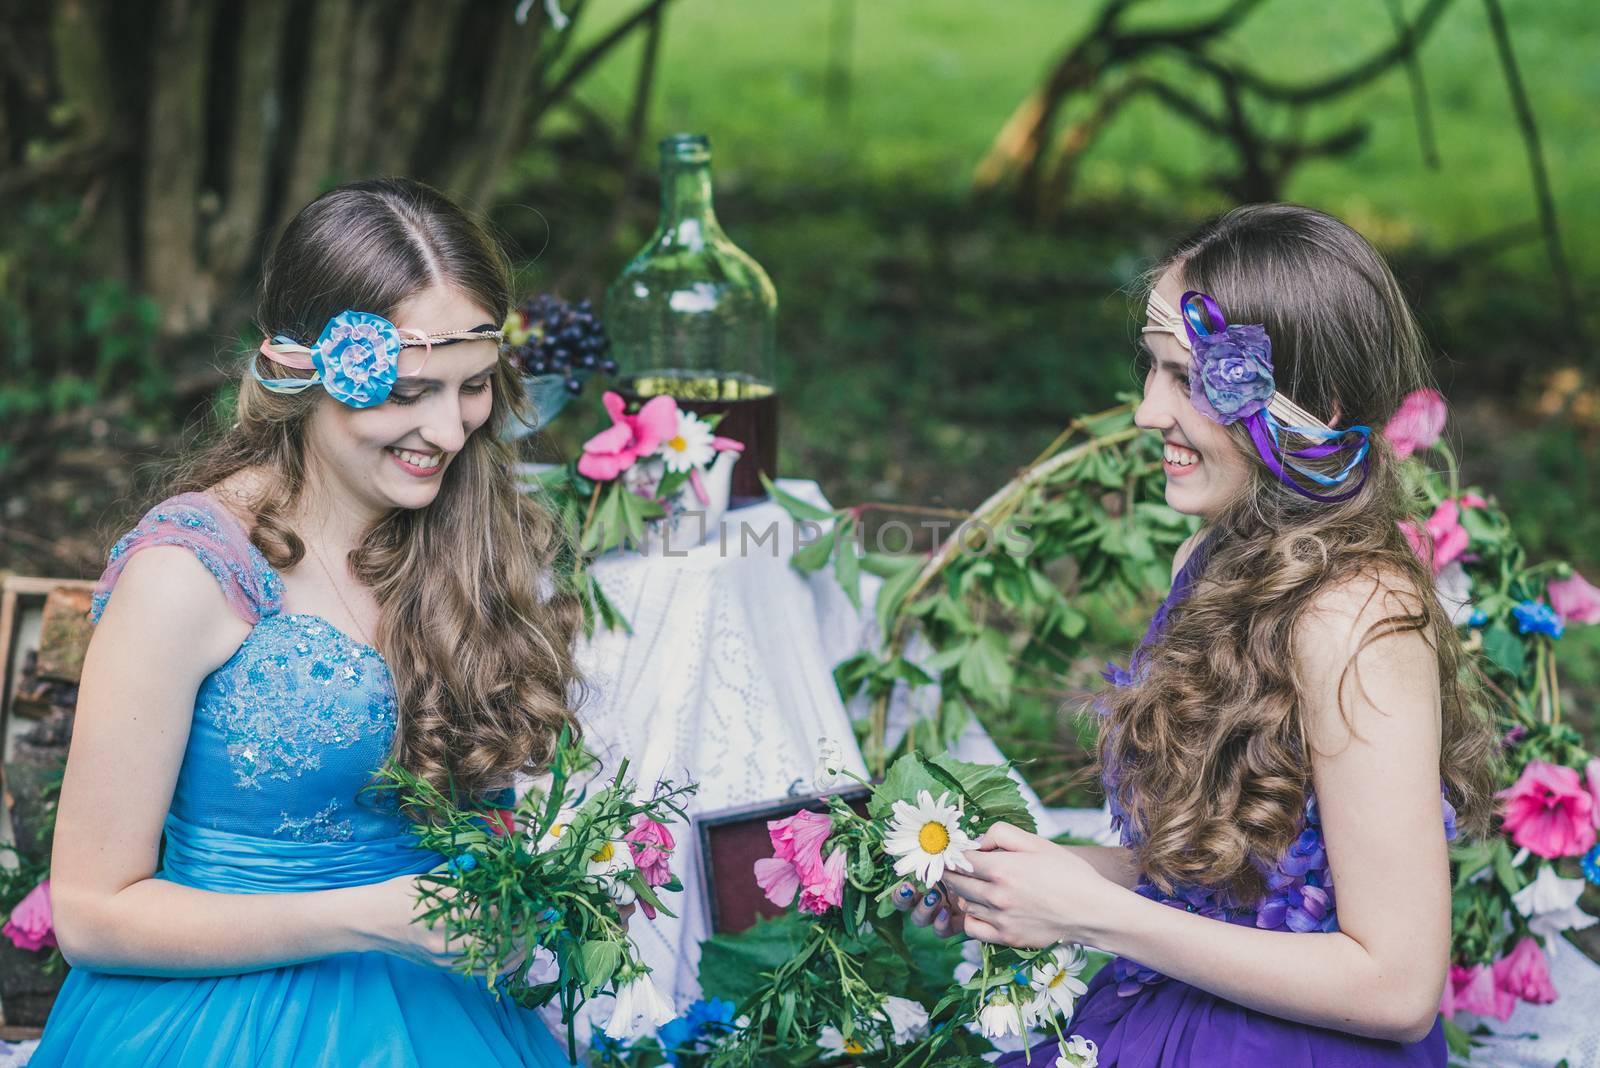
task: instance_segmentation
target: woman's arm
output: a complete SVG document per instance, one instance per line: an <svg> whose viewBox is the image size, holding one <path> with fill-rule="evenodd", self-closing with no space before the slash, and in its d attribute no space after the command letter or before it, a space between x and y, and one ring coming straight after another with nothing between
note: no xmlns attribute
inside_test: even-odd
<svg viewBox="0 0 1600 1068"><path fill-rule="evenodd" d="M222 974L275 966L353 950L384 949L418 959L433 959L432 950L415 944L429 933L409 922L414 895L409 878L363 887L302 893L243 895L200 890L153 878L163 826L186 747L195 698L202 679L229 658L251 629L229 609L215 579L188 550L171 545L143 549L127 563L86 654L70 751L58 809L52 867L52 903L59 946L70 963L99 971L176 975Z"/></svg>
<svg viewBox="0 0 1600 1068"><path fill-rule="evenodd" d="M1020 945L1042 945L1058 939L1086 942L1257 1010L1314 1025L1399 1041L1419 1040L1433 1025L1447 964L1450 906L1447 854L1439 796L1439 703L1436 656L1418 633L1382 637L1365 648L1347 677L1343 673L1368 629L1398 609L1396 591L1354 584L1324 598L1303 623L1296 644L1320 815L1337 891L1338 933L1310 934L1264 931L1224 924L1145 899L1111 883L1080 858L1014 828L999 827L986 836L973 876L946 876L951 889L965 899L965 930L977 938Z"/></svg>

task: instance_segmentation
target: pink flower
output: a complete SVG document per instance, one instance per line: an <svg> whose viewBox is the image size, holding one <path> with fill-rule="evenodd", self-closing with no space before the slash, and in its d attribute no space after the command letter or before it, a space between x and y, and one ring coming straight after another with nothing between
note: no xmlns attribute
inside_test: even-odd
<svg viewBox="0 0 1600 1068"><path fill-rule="evenodd" d="M842 891L846 858L844 849L840 848L833 851L822 865L819 878L815 883L804 886L800 891L799 911L822 916L829 908L838 907L842 902Z"/></svg>
<svg viewBox="0 0 1600 1068"><path fill-rule="evenodd" d="M719 452L730 451L742 453L745 447L743 443L736 440L720 436L712 436L711 443L713 449Z"/></svg>
<svg viewBox="0 0 1600 1068"><path fill-rule="evenodd" d="M1430 563L1435 575L1439 574L1445 566L1462 556L1468 546L1469 538L1467 531L1460 524L1460 507L1456 500L1446 499L1439 504L1422 529L1410 522L1400 522L1400 527L1414 550L1424 561Z"/></svg>
<svg viewBox="0 0 1600 1068"><path fill-rule="evenodd" d="M1546 955L1536 940L1530 937L1523 937L1511 952L1492 966L1493 978L1496 988L1508 994L1534 1004L1551 1004L1558 996L1550 978Z"/></svg>
<svg viewBox="0 0 1600 1068"><path fill-rule="evenodd" d="M1488 503L1486 499L1475 493L1468 492L1460 496L1459 502L1462 507L1484 508L1488 507Z"/></svg>
<svg viewBox="0 0 1600 1068"><path fill-rule="evenodd" d="M799 874L792 861L775 857L756 860L754 867L756 881L770 902L781 907L787 907L794 899L800 887Z"/></svg>
<svg viewBox="0 0 1600 1068"><path fill-rule="evenodd" d="M1591 797L1591 817L1597 828L1600 828L1600 757L1595 757L1590 759L1586 766L1585 773L1586 784Z"/></svg>
<svg viewBox="0 0 1600 1068"><path fill-rule="evenodd" d="M1524 768L1516 783L1496 795L1506 801L1502 827L1518 846L1546 858L1581 855L1596 843L1596 830L1593 817L1595 801L1574 769L1541 761L1531 761Z"/></svg>
<svg viewBox="0 0 1600 1068"><path fill-rule="evenodd" d="M626 415L624 399L612 390L603 394L603 402L614 424L585 442L577 467L580 473L594 481L610 481L638 459L649 455L676 432L678 417L676 401L670 396L658 396L645 403L637 415Z"/></svg>
<svg viewBox="0 0 1600 1068"><path fill-rule="evenodd" d="M502 808L493 808L483 815L492 833L498 836L508 836L514 834L516 829L514 810Z"/></svg>
<svg viewBox="0 0 1600 1068"><path fill-rule="evenodd" d="M12 911L9 919L0 930L6 936L20 949L36 951L47 946L54 947L57 943L53 928L53 918L50 897L50 881L48 877L27 894Z"/></svg>
<svg viewBox="0 0 1600 1068"><path fill-rule="evenodd" d="M1443 398L1437 390L1424 389L1412 392L1404 399L1394 415L1384 429L1384 435L1390 441L1399 457L1410 457L1417 449L1430 447L1440 439L1446 420L1446 406Z"/></svg>
<svg viewBox="0 0 1600 1068"><path fill-rule="evenodd" d="M1452 1016L1458 1012L1467 1012L1482 1016L1494 1016L1502 1021L1508 1020L1515 1007L1515 996L1495 983L1492 967L1476 964L1469 968L1456 965L1451 966L1440 1008L1441 1015Z"/></svg>
<svg viewBox="0 0 1600 1068"><path fill-rule="evenodd" d="M1547 589L1550 605L1565 623L1576 623L1593 624L1600 623L1600 589L1589 583L1575 571L1570 578L1549 583Z"/></svg>
<svg viewBox="0 0 1600 1068"><path fill-rule="evenodd" d="M665 885L673 878L668 863L676 842L666 826L640 813L635 815L632 829L622 836L629 843L636 866L640 871L647 885L654 887Z"/></svg>
<svg viewBox="0 0 1600 1068"><path fill-rule="evenodd" d="M768 822L769 834L777 859L791 862L796 868L800 879L807 884L820 882L823 862L821 854L822 847L833 828L829 815L802 810L783 820Z"/></svg>

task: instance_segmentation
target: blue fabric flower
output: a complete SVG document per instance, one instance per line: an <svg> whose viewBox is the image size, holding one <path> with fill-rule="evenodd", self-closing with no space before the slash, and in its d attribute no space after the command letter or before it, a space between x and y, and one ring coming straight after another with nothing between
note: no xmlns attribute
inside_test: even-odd
<svg viewBox="0 0 1600 1068"><path fill-rule="evenodd" d="M1191 402L1198 411L1219 424L1228 425L1265 409L1275 390L1270 340L1261 324L1232 324L1223 331L1201 336L1194 341L1191 365Z"/></svg>
<svg viewBox="0 0 1600 1068"><path fill-rule="evenodd" d="M1471 613L1467 621L1469 626L1475 628L1482 628L1488 621L1488 617L1486 612L1480 608L1474 608Z"/></svg>
<svg viewBox="0 0 1600 1068"><path fill-rule="evenodd" d="M321 375L326 391L335 399L348 406L359 409L373 407L386 400L397 378L401 340L394 324L375 314L347 309L330 320L312 350L312 359Z"/></svg>
<svg viewBox="0 0 1600 1068"><path fill-rule="evenodd" d="M1564 632L1564 623L1550 606L1532 601L1526 601L1513 608L1513 615L1517 621L1519 632L1524 635L1532 633L1544 634L1554 639L1560 639Z"/></svg>
<svg viewBox="0 0 1600 1068"><path fill-rule="evenodd" d="M1586 853L1582 861L1582 870L1586 880L1600 887L1600 844L1597 844Z"/></svg>
<svg viewBox="0 0 1600 1068"><path fill-rule="evenodd" d="M474 870L478 865L477 857L470 853L465 853L447 862L447 868L453 874L460 874Z"/></svg>

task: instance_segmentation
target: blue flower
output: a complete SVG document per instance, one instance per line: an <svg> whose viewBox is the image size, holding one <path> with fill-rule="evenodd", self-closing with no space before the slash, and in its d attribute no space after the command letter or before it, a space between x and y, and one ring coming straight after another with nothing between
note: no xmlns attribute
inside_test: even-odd
<svg viewBox="0 0 1600 1068"><path fill-rule="evenodd" d="M1481 628L1487 623L1488 619L1487 613L1480 608L1474 608L1468 619L1468 625L1474 628Z"/></svg>
<svg viewBox="0 0 1600 1068"><path fill-rule="evenodd" d="M696 1029L686 1017L679 1017L671 1020L657 1029L657 1037L668 1064L679 1065L679 1054L691 1051L696 1035Z"/></svg>
<svg viewBox="0 0 1600 1068"><path fill-rule="evenodd" d="M700 999L689 1006L684 1015L668 1022L657 1030L657 1037L663 1049L663 1053L670 1064L679 1065L679 1054L693 1051L699 1041L732 1031L735 1007L733 1003L721 999Z"/></svg>
<svg viewBox="0 0 1600 1068"><path fill-rule="evenodd" d="M590 1051L602 1065L625 1063L628 1044L621 1040L611 1038L598 1026L592 1026L590 1045Z"/></svg>
<svg viewBox="0 0 1600 1068"><path fill-rule="evenodd" d="M1513 607L1513 614L1517 622L1520 633L1525 635L1531 633L1545 634L1554 639L1560 639L1564 632L1564 623L1550 606L1532 601L1526 601Z"/></svg>
<svg viewBox="0 0 1600 1068"><path fill-rule="evenodd" d="M1232 324L1222 331L1198 337L1194 343L1191 364L1191 402L1197 410L1217 423L1227 425L1250 416L1266 408L1275 391L1271 344L1263 325Z"/></svg>
<svg viewBox="0 0 1600 1068"><path fill-rule="evenodd" d="M1586 880L1600 887L1600 844L1597 844L1586 853L1582 861L1582 870Z"/></svg>
<svg viewBox="0 0 1600 1068"><path fill-rule="evenodd" d="M731 1001L715 998L699 1000L690 1005L685 1014L686 1018L699 1034L718 1028L731 1028L734 1020L735 1005Z"/></svg>
<svg viewBox="0 0 1600 1068"><path fill-rule="evenodd" d="M348 406L360 409L379 405L387 398L397 378L401 339L392 323L379 315L347 309L330 320L312 350L312 359L330 396Z"/></svg>
<svg viewBox="0 0 1600 1068"><path fill-rule="evenodd" d="M474 870L478 865L478 859L471 853L464 853L448 862L447 867L452 874L460 874Z"/></svg>

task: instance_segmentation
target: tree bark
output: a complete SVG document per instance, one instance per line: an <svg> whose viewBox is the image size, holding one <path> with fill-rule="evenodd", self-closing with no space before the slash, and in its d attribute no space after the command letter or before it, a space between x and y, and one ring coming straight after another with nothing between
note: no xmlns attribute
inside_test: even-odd
<svg viewBox="0 0 1600 1068"><path fill-rule="evenodd" d="M199 265L199 184L204 151L204 117L208 47L215 7L200 0L164 0L158 12L156 49L161 60L154 65L144 156L142 259L141 279L145 289L161 308L163 332L184 335L200 329L209 319L215 294L211 279Z"/></svg>

